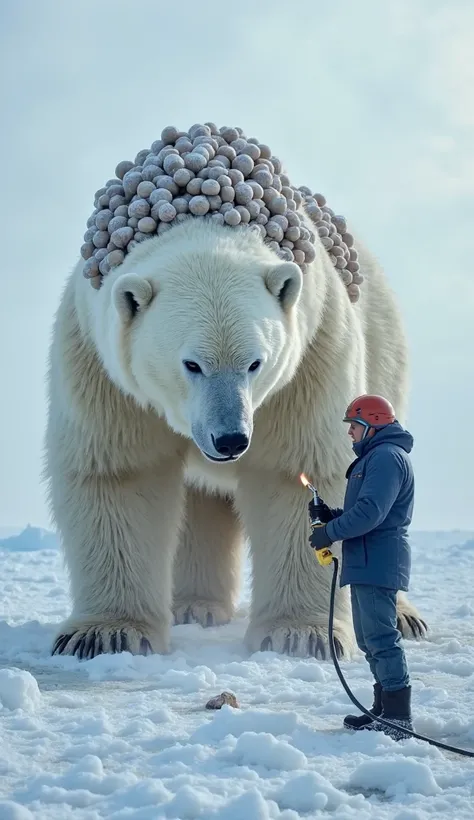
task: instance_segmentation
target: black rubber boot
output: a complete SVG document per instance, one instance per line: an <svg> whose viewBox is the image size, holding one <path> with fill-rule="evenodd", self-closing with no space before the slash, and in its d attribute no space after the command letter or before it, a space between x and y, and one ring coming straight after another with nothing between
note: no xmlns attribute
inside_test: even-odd
<svg viewBox="0 0 474 820"><path fill-rule="evenodd" d="M357 731L369 728L371 729L374 721L369 716L362 714L357 716L353 715L347 715L344 719L343 724L345 728L353 731ZM379 683L375 683L373 687L374 693L374 701L370 711L376 716L380 716L382 711L382 688Z"/></svg>
<svg viewBox="0 0 474 820"><path fill-rule="evenodd" d="M413 727L411 713L411 687L409 686L402 689L394 691L382 691L382 710L381 717L385 718L396 724L396 728L389 727L377 721L374 722L373 729L377 731L381 731L396 741L411 737L404 730L408 729L413 731Z"/></svg>

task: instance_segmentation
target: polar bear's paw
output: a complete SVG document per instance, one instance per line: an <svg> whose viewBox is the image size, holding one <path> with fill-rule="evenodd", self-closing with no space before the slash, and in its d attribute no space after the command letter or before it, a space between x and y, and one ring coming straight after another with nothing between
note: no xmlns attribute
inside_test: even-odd
<svg viewBox="0 0 474 820"><path fill-rule="evenodd" d="M399 592L397 598L397 626L404 639L410 639L421 640L426 639L428 630L427 624L420 614L416 607L409 600L404 593Z"/></svg>
<svg viewBox="0 0 474 820"><path fill-rule="evenodd" d="M167 630L151 629L141 624L120 620L98 623L71 620L62 625L52 647L52 655L74 655L81 659L90 659L102 654L126 652L136 655L146 655L156 653L164 653L168 651Z"/></svg>
<svg viewBox="0 0 474 820"><path fill-rule="evenodd" d="M312 657L322 660L330 659L329 641L327 627L308 624L299 624L291 622L280 622L270 625L249 626L245 638L246 646L251 652L270 651L295 657ZM334 643L337 658L342 659L349 658L353 649L353 642L350 631L342 624L334 623Z"/></svg>
<svg viewBox="0 0 474 820"><path fill-rule="evenodd" d="M173 609L175 621L177 625L197 623L204 627L220 626L228 623L231 619L233 614L230 608L218 602L199 599L175 602Z"/></svg>
<svg viewBox="0 0 474 820"><path fill-rule="evenodd" d="M398 611L397 614L397 627L405 639L423 640L427 637L428 627L426 623L419 614L410 612Z"/></svg>

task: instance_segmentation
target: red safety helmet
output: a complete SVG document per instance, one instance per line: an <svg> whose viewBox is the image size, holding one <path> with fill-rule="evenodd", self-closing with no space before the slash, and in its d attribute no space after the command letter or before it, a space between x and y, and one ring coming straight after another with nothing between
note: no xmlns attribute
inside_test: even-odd
<svg viewBox="0 0 474 820"><path fill-rule="evenodd" d="M365 394L358 397L351 402L348 407L343 421L351 423L356 422L361 424L366 427L381 427L392 423L396 420L394 408L388 400L381 396L372 394Z"/></svg>

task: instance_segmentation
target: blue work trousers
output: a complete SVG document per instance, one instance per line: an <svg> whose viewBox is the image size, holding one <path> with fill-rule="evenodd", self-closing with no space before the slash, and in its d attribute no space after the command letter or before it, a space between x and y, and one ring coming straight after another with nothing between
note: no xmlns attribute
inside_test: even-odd
<svg viewBox="0 0 474 820"><path fill-rule="evenodd" d="M376 681L387 691L394 691L410 686L410 681L401 634L397 627L397 619L396 602L397 590L375 586L359 584L351 586L352 616L357 645L364 654Z"/></svg>

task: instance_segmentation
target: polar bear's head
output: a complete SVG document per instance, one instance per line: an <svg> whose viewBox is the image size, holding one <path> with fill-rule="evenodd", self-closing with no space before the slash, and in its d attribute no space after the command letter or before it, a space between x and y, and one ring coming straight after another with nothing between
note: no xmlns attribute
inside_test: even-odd
<svg viewBox="0 0 474 820"><path fill-rule="evenodd" d="M218 462L233 461L247 450L252 436L254 412L268 396L290 380L301 358L301 346L297 325L297 309L302 287L302 272L295 263L282 261L253 233L192 219L139 246L122 265L120 274L102 287L108 300L109 354L103 358L111 376L140 402L164 415L174 431L193 439L206 458Z"/></svg>

